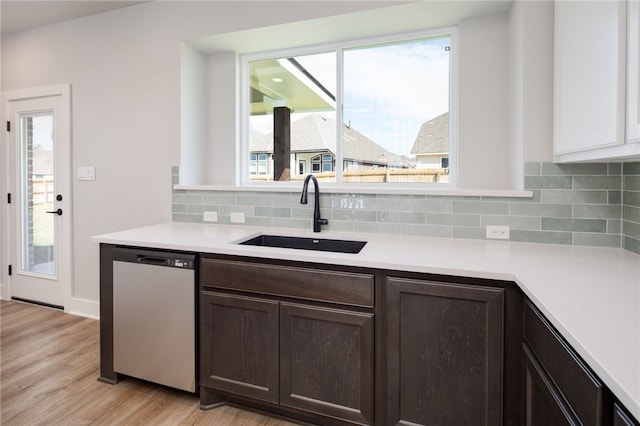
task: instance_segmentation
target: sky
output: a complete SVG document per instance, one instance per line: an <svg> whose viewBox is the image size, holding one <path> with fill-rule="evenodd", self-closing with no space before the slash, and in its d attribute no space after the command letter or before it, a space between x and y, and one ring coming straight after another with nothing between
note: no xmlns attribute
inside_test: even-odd
<svg viewBox="0 0 640 426"><path fill-rule="evenodd" d="M449 110L449 52L444 50L449 44L448 39L432 39L418 43L382 46L374 49L361 49L344 52L344 93L343 120L353 127L390 151L399 154L409 155L421 126L425 122Z"/></svg>
<svg viewBox="0 0 640 426"><path fill-rule="evenodd" d="M427 39L405 43L381 45L364 48L345 50L343 59L344 75L343 121L392 153L408 156L423 123L449 110L449 78L450 52L447 48L451 43L447 37ZM332 93L336 94L336 66L335 53L326 53L295 58ZM268 133L270 124L262 125L256 124L253 129ZM326 116L335 117L335 112L321 112Z"/></svg>

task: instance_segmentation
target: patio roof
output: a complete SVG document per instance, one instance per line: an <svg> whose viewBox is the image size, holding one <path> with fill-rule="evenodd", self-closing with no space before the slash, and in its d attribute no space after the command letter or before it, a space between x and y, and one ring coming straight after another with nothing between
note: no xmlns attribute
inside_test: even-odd
<svg viewBox="0 0 640 426"><path fill-rule="evenodd" d="M331 93L298 62L293 58L254 61L250 63L250 115L264 115L273 113L273 108L286 106L294 112L334 111L336 106L335 101L335 96Z"/></svg>

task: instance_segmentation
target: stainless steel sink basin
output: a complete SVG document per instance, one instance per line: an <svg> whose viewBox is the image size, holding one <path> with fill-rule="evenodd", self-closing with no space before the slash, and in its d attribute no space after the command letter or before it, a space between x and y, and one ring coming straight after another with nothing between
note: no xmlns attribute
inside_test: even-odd
<svg viewBox="0 0 640 426"><path fill-rule="evenodd" d="M363 241L326 239L307 237L298 237L271 235L260 235L251 239L238 243L242 245L248 245L269 247L286 248L308 250L324 251L341 253L358 254L367 242Z"/></svg>

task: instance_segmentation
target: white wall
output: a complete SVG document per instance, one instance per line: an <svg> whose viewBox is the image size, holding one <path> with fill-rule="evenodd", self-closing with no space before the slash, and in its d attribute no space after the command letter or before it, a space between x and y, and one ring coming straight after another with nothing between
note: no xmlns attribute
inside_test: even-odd
<svg viewBox="0 0 640 426"><path fill-rule="evenodd" d="M170 167L180 164L181 41L210 34L232 32L265 25L272 25L385 6L382 2L291 2L274 4L270 2L163 2L146 3L106 13L6 35L2 39L2 90L12 90L70 82L72 89L72 160L74 171L77 166L96 166L96 181L73 181L73 298L86 303L96 314L99 297L98 244L89 239L93 235L171 220L171 184ZM6 281L6 252L0 273ZM3 245L8 236L2 233Z"/></svg>
<svg viewBox="0 0 640 426"><path fill-rule="evenodd" d="M522 2L518 2L512 6L509 16L509 34L510 38L509 51L509 66L510 70L509 74L510 104L512 107L509 111L509 136L511 143L509 146L509 162L512 166L512 172L510 175L510 182L513 187L522 187L524 179L523 128L524 93L523 89L524 67L525 54L524 53L524 7Z"/></svg>
<svg viewBox="0 0 640 426"><path fill-rule="evenodd" d="M205 58L198 52L187 44L181 43L181 94L180 99L181 103L180 120L181 125L180 148L180 183L185 185L202 183L206 181L205 162L207 155L207 144L203 143L209 132L207 127L208 105L209 94L207 90L207 71Z"/></svg>
<svg viewBox="0 0 640 426"><path fill-rule="evenodd" d="M524 101L522 113L523 123L523 157L525 162L553 160L553 52L554 48L553 37L554 7L552 1L540 1L536 2L522 2L523 12L523 31L524 35L523 56L523 97Z"/></svg>
<svg viewBox="0 0 640 426"><path fill-rule="evenodd" d="M510 186L510 162L508 149L509 141L509 122L508 118L509 102L509 54L509 42L508 19L506 14L492 17L463 21L459 27L459 130L458 153L458 186L462 188L501 189L516 189Z"/></svg>
<svg viewBox="0 0 640 426"><path fill-rule="evenodd" d="M227 52L207 56L208 96L208 110L207 121L209 137L206 141L208 151L206 168L206 178L205 182L215 184L227 184L232 185L236 184L237 148L238 111L236 104L239 98L237 77L238 65L237 55L233 52Z"/></svg>
<svg viewBox="0 0 640 426"><path fill-rule="evenodd" d="M460 66L460 131L459 152L460 186L467 188L519 189L523 187L525 161L553 161L552 133L553 121L553 1L519 2L514 3L508 15L469 20L460 24L461 53Z"/></svg>
<svg viewBox="0 0 640 426"><path fill-rule="evenodd" d="M509 112L510 124L510 162L513 168L511 179L514 186L522 185L523 177L523 166L525 162L552 161L553 157L552 136L553 128L553 92L553 1L540 1L538 2L518 2L513 5L509 18L510 50L510 90L511 108Z"/></svg>

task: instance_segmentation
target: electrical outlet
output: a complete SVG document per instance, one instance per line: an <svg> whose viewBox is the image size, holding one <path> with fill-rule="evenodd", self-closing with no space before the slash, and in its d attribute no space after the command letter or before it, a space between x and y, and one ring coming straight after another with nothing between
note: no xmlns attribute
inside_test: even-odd
<svg viewBox="0 0 640 426"><path fill-rule="evenodd" d="M216 222L218 221L218 217L217 212L213 211L204 211L203 214L203 221L206 222Z"/></svg>
<svg viewBox="0 0 640 426"><path fill-rule="evenodd" d="M495 239L508 240L510 237L510 228L507 226L494 226L486 225L486 239Z"/></svg>
<svg viewBox="0 0 640 426"><path fill-rule="evenodd" d="M230 214L230 222L233 223L245 223L245 216L243 212L233 212L231 213Z"/></svg>

